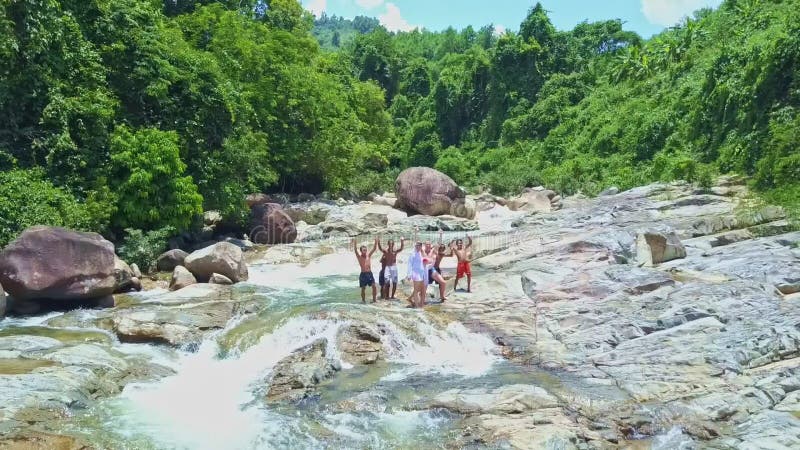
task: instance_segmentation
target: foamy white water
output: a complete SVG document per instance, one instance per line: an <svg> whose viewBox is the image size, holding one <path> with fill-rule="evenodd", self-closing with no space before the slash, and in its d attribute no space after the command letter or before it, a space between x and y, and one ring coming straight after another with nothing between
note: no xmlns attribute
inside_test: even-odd
<svg viewBox="0 0 800 450"><path fill-rule="evenodd" d="M155 383L129 385L114 402L116 429L124 429L149 436L164 448L219 449L247 449L261 447L266 440L296 439L304 433L298 418L283 416L265 407L262 400L270 372L277 363L293 351L320 338L328 339L328 357L340 359L334 343L339 328L349 325L351 321L321 320L295 316L261 339L259 343L241 352L231 354L225 359L218 358L219 349L214 339L206 340L196 353L181 352L176 361L166 361L167 357L160 355L158 360L176 369L177 374ZM400 368L387 377L387 381L398 381L410 375L429 373L475 378L486 373L498 358L492 351L493 344L487 337L471 333L461 325L454 323L442 330L437 329L421 318L416 322L422 342L412 340L388 320L380 326L389 332L384 340L389 360ZM388 432L402 433L421 428L438 426L424 413L399 411L385 414L377 419ZM323 425L343 437L353 439L376 426L375 417L368 424L362 416L344 414L329 416L330 422ZM314 446L312 437L293 445Z"/></svg>

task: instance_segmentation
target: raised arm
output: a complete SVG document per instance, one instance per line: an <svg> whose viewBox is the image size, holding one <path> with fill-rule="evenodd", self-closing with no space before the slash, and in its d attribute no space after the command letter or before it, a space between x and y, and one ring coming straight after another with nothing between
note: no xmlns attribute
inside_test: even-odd
<svg viewBox="0 0 800 450"><path fill-rule="evenodd" d="M467 235L466 237L468 242L466 246L466 248L470 248L471 247L473 242L471 236Z"/></svg>
<svg viewBox="0 0 800 450"><path fill-rule="evenodd" d="M355 256L360 259L360 256L358 252L357 242L356 239L352 239L353 248Z"/></svg>
<svg viewBox="0 0 800 450"><path fill-rule="evenodd" d="M403 251L404 247L405 238L401 237L400 241L400 245L399 249L394 253L397 254L398 254Z"/></svg>
<svg viewBox="0 0 800 450"><path fill-rule="evenodd" d="M443 242L443 232L440 228L438 236L439 237L438 242L440 244L444 243Z"/></svg>
<svg viewBox="0 0 800 450"><path fill-rule="evenodd" d="M370 258L374 254L377 249L379 245L379 240L376 238L372 249L369 254Z"/></svg>
<svg viewBox="0 0 800 450"><path fill-rule="evenodd" d="M379 236L377 240L377 245L379 250L383 253L385 252L381 244L381 237Z"/></svg>

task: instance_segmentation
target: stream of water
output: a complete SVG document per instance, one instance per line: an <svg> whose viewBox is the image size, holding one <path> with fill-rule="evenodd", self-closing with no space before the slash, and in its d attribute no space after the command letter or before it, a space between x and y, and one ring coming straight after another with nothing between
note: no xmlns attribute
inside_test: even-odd
<svg viewBox="0 0 800 450"><path fill-rule="evenodd" d="M497 386L526 377L518 369L503 361L490 337L470 332L460 323L440 318L429 312L396 307L361 305L353 277L342 275L353 265L349 255L328 255L303 268L289 264L251 266L250 282L237 288L237 292L265 303L259 314L233 320L225 329L206 339L194 352L143 344L117 344L123 352L148 354L153 361L172 368L176 374L154 382L128 384L120 395L100 401L95 407L75 415L63 431L84 436L91 442L111 448L162 449L348 448L420 448L443 447L457 438L459 417L445 411L425 408L425 401L448 389ZM328 357L338 358L335 342L338 330L356 320L382 329L386 360L370 366L353 366L343 363L343 371L319 387L320 395L300 405L269 405L264 401L270 374L276 363L297 349L322 337L328 338ZM150 292L138 298L144 302L159 294Z"/></svg>

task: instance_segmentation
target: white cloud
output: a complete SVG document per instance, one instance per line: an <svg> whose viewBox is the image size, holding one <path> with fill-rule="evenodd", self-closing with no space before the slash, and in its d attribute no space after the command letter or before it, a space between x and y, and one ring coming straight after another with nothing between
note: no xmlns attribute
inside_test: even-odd
<svg viewBox="0 0 800 450"><path fill-rule="evenodd" d="M317 17L318 17L326 10L327 6L327 0L311 0L306 2L306 9L312 13Z"/></svg>
<svg viewBox="0 0 800 450"><path fill-rule="evenodd" d="M400 10L394 3L389 2L385 4L386 8L386 12L378 17L381 24L389 31L410 31L419 27L409 24L407 20L402 17Z"/></svg>
<svg viewBox="0 0 800 450"><path fill-rule="evenodd" d="M359 6L363 8L369 9L373 9L383 4L385 0L355 0L355 3Z"/></svg>
<svg viewBox="0 0 800 450"><path fill-rule="evenodd" d="M499 25L499 24L494 26L493 34L496 36L501 36L506 33L507 29L504 25Z"/></svg>
<svg viewBox="0 0 800 450"><path fill-rule="evenodd" d="M676 24L681 21L684 17L688 16L693 12L704 7L714 7L719 5L722 0L642 0L642 11L647 19L652 23L664 26L671 26Z"/></svg>

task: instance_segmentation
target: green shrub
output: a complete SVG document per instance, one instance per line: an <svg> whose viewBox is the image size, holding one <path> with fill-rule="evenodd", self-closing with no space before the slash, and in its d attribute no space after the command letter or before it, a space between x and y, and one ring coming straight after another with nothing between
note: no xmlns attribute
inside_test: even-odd
<svg viewBox="0 0 800 450"><path fill-rule="evenodd" d="M394 192L394 183L399 173L399 169L394 169L384 172L379 172L368 170L363 171L355 176L351 183L351 187L352 193L361 198L365 197L371 193L376 193L381 194L386 191Z"/></svg>
<svg viewBox="0 0 800 450"><path fill-rule="evenodd" d="M0 173L0 247L5 246L26 228L37 225L60 226L73 229L99 231L107 225L111 207L100 198L103 194L92 193L89 201L82 203L68 192L55 186L44 178L44 171L40 169L14 170Z"/></svg>
<svg viewBox="0 0 800 450"><path fill-rule="evenodd" d="M114 186L119 197L119 210L114 221L116 226L150 229L167 226L171 226L177 229L187 229L195 215L202 214L202 198L191 176L183 176L187 165L181 160L178 133L152 129L145 129L133 131L124 126L118 126L111 140L111 157Z"/></svg>
<svg viewBox="0 0 800 450"><path fill-rule="evenodd" d="M449 147L440 156L435 165L435 169L449 176L461 186L474 184L476 174L475 171L475 164L471 157L465 155L457 148L453 147Z"/></svg>
<svg viewBox="0 0 800 450"><path fill-rule="evenodd" d="M155 263L159 255L166 251L168 246L168 239L174 235L176 231L175 228L169 226L145 233L137 229L125 229L126 236L118 250L120 257L129 264L136 263L144 272L152 272L155 268Z"/></svg>

